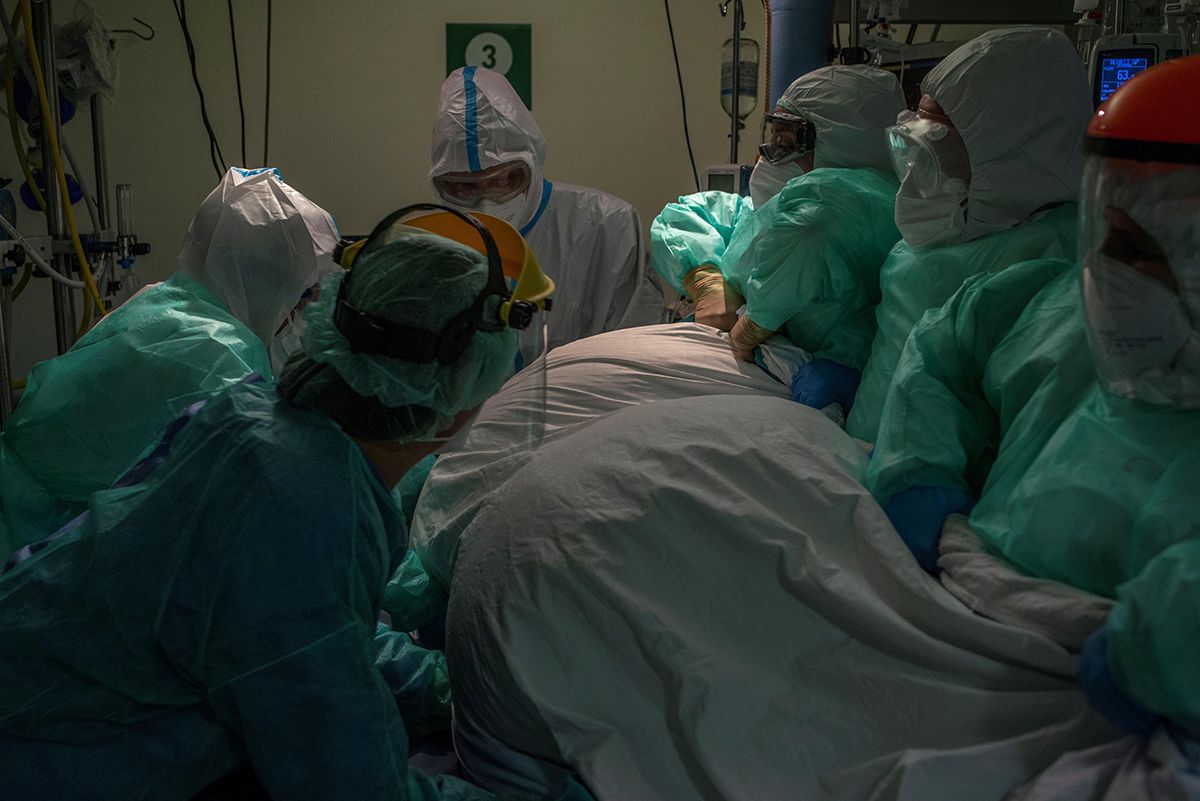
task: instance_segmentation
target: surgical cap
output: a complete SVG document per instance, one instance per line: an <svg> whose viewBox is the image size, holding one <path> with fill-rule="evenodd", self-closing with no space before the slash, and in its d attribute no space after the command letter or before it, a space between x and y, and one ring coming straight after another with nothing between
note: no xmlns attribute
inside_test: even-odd
<svg viewBox="0 0 1200 801"><path fill-rule="evenodd" d="M969 156L971 171L965 226L960 239L967 241L1021 224L1039 209L1078 198L1082 169L1082 137L1092 112L1087 77L1074 47L1063 33L1041 28L1015 28L987 32L956 49L925 77L920 88L940 105L963 139Z"/></svg>
<svg viewBox="0 0 1200 801"><path fill-rule="evenodd" d="M884 130L895 123L897 114L906 107L903 92L895 75L870 66L828 66L805 74L792 83L779 99L778 106L790 113L801 115L813 122L816 128L814 167L874 168L891 174L892 168Z"/></svg>
<svg viewBox="0 0 1200 801"><path fill-rule="evenodd" d="M476 331L461 357L453 363L419 363L351 351L350 345L333 320L340 285L350 275L342 272L323 281L319 298L305 309L306 328L301 337L303 351L288 361L280 381L279 393L296 404L326 413L351 435L402 441L426 440L450 426L457 414L481 404L511 375L518 344L516 331L508 328L497 331ZM469 247L433 234L414 233L366 251L355 262L346 300L363 313L411 327L440 333L448 321L473 304L488 280L488 259ZM485 309L485 316L495 316L495 308Z"/></svg>
<svg viewBox="0 0 1200 801"><path fill-rule="evenodd" d="M276 169L246 170L232 167L201 205L191 223L178 257L178 270L209 289L233 315L254 331L268 347L279 327L306 290L337 269L330 257L339 239L332 216L284 182Z"/></svg>

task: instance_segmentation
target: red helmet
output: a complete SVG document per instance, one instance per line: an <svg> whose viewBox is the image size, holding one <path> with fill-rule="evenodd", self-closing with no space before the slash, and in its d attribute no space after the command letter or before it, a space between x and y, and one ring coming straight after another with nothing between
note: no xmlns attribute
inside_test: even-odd
<svg viewBox="0 0 1200 801"><path fill-rule="evenodd" d="M1131 79L1097 110L1087 131L1084 145L1087 152L1107 157L1200 165L1200 55L1170 60L1150 68Z"/></svg>

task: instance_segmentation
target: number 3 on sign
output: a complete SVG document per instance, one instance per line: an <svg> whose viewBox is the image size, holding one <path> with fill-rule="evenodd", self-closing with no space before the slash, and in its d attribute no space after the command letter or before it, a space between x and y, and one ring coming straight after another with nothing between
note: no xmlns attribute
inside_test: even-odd
<svg viewBox="0 0 1200 801"><path fill-rule="evenodd" d="M513 48L505 38L495 33L488 32L477 35L468 43L465 54L465 64L470 65L477 65L493 70L502 74L507 74L513 63Z"/></svg>

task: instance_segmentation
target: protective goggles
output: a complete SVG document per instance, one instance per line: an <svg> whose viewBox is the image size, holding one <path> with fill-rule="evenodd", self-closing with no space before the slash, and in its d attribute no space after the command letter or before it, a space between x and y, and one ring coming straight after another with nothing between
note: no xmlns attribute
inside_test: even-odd
<svg viewBox="0 0 1200 801"><path fill-rule="evenodd" d="M454 363L462 356L476 331L497 331L509 327L522 331L529 328L537 311L550 311L555 284L542 272L535 256L518 232L502 220L483 214L467 214L439 204L414 204L395 211L382 220L365 239L354 241L343 240L334 252L334 260L349 272L340 287L333 320L350 345L352 352L385 356L416 363ZM425 232L437 234L475 249L488 258L488 281L473 303L437 332L411 327L362 312L349 302L349 289L354 277L353 265L364 253L408 235ZM489 312L489 302L496 297L500 302Z"/></svg>
<svg viewBox="0 0 1200 801"><path fill-rule="evenodd" d="M764 116L764 124L770 128L768 140L759 146L759 154L770 163L778 165L790 162L807 156L814 151L816 135L815 126L809 121L798 115L786 115L777 113Z"/></svg>
<svg viewBox="0 0 1200 801"><path fill-rule="evenodd" d="M905 110L898 115L896 124L886 129L890 154L896 174L902 181L907 179L922 197L930 198L940 194L960 194L965 192L970 180L970 162L965 145L957 132L948 124Z"/></svg>
<svg viewBox="0 0 1200 801"><path fill-rule="evenodd" d="M434 177L433 183L440 196L447 202L461 207L474 208L484 202L503 203L521 194L528 189L531 177L530 169L524 162L514 162L474 173L451 173Z"/></svg>

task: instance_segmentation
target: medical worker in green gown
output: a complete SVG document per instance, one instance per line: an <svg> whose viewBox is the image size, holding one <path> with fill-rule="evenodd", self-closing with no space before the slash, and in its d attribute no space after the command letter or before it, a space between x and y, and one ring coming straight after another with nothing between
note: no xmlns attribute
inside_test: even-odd
<svg viewBox="0 0 1200 801"><path fill-rule="evenodd" d="M533 261L511 294L498 260L483 256L482 239L467 245L408 226L409 217L389 216L353 256L352 270L331 275L307 311L301 350L288 361L276 386L253 378L186 409L114 488L91 495L86 512L52 536L17 551L0 574L0 754L6 798L117 801L139 798L187 801L237 770L259 788L239 797L320 800L482 799L495 797L458 780L409 769L406 730L375 660L373 635L384 585L405 550L407 531L390 491L407 469L465 425L471 412L511 374L519 327L544 300L546 284ZM576 784L567 797L587 797Z"/></svg>
<svg viewBox="0 0 1200 801"><path fill-rule="evenodd" d="M711 191L683 197L663 209L650 228L653 267L677 290L695 300L695 321L730 332L734 351L749 360L756 346L778 332L811 354L862 368L874 330L873 308L878 299L878 270L899 235L892 220L896 184L890 165L883 131L904 107L904 96L894 75L868 66L832 66L810 72L790 84L767 119L772 131L750 178L751 198ZM745 303L746 311L740 318L735 313Z"/></svg>
<svg viewBox="0 0 1200 801"><path fill-rule="evenodd" d="M816 362L800 370L793 383L793 397L818 409L836 400L848 414L847 432L861 439L874 442L886 393L906 337L927 309L940 307L972 275L1030 259L1046 257L1074 258L1076 206L1082 159L1078 145L1091 111L1088 83L1074 46L1063 34L1045 29L1019 28L987 32L956 49L923 79L919 110L901 114L887 135L900 181L894 218L903 238L890 252L880 271L881 300L875 311L876 328L860 386L844 365Z"/></svg>
<svg viewBox="0 0 1200 801"><path fill-rule="evenodd" d="M148 287L104 318L66 353L37 365L0 441L0 458L5 478L0 487L0 560L14 549L46 536L82 510L90 493L111 486L166 424L185 408L257 372L268 377L273 373L269 349L287 346L276 334L291 340L293 311L322 276L335 270L330 256L339 238L331 216L281 179L277 171L231 169L198 209L179 253L176 273L162 283Z"/></svg>
<svg viewBox="0 0 1200 801"><path fill-rule="evenodd" d="M1131 732L1147 732L1160 722L1200 737L1200 692L1196 692L1200 647L1200 521L1195 502L1200 481L1200 107L1176 102L1200 94L1200 56L1165 62L1130 81L1097 112L1087 133L1079 248L1083 267L1065 260L1036 260L978 277L920 323L906 345L887 401L868 484L919 561L929 571L938 571L939 541L947 514L970 510L970 525L989 549L1028 575L1048 578L1114 601L1105 625L1086 642L1080 661L1080 680L1091 702L1109 718Z"/></svg>

